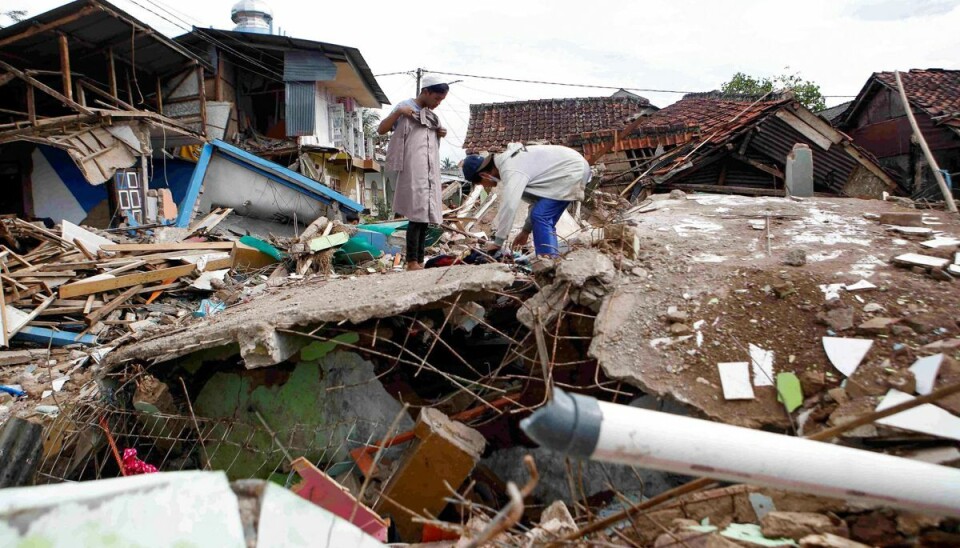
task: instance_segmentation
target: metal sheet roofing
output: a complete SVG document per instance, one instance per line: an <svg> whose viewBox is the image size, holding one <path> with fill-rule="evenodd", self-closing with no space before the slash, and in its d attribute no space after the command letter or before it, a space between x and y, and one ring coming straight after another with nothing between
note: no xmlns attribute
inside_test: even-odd
<svg viewBox="0 0 960 548"><path fill-rule="evenodd" d="M321 52L315 51L307 51L293 50L284 52L283 80L287 82L312 82L332 80L336 77L337 71L336 65Z"/></svg>
<svg viewBox="0 0 960 548"><path fill-rule="evenodd" d="M77 0L0 30L0 57L14 65L33 69L51 67L59 68L59 52L56 32L63 33L67 38L70 49L72 71L102 82L106 82L106 49L111 48L118 61L135 62L138 69L159 75L167 75L197 62L212 70L211 65L180 45L105 0Z"/></svg>
<svg viewBox="0 0 960 548"><path fill-rule="evenodd" d="M330 61L347 63L355 70L367 91L379 104L390 104L389 100L379 85L372 71L357 48L278 35L258 34L212 29L196 29L195 31L174 38L175 41L199 55L205 55L211 40L219 42L251 59L266 65L280 77L283 73L283 57L282 52L290 50L300 50L322 52Z"/></svg>

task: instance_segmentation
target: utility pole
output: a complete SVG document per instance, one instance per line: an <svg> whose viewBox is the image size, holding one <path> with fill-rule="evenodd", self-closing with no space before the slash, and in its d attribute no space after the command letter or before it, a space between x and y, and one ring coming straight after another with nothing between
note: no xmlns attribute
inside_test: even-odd
<svg viewBox="0 0 960 548"><path fill-rule="evenodd" d="M420 88L423 69L419 67L416 71L416 87L414 97L418 96L420 92Z"/></svg>
<svg viewBox="0 0 960 548"><path fill-rule="evenodd" d="M958 211L952 195L952 190L948 187L936 161L918 125L907 97L899 70L894 72L895 78L902 104L914 134L927 160L928 165L944 197L947 210L955 213Z"/></svg>

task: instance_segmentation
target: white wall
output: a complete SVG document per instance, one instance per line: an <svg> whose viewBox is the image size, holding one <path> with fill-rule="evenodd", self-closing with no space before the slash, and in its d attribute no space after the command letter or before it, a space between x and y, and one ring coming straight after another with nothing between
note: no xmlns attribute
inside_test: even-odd
<svg viewBox="0 0 960 548"><path fill-rule="evenodd" d="M326 205L220 156L216 153L211 160L203 182L203 190L200 201L200 213L208 212L214 205L234 208L237 214L268 220L278 220L275 214L279 213L304 224L308 223L325 213L327 209Z"/></svg>

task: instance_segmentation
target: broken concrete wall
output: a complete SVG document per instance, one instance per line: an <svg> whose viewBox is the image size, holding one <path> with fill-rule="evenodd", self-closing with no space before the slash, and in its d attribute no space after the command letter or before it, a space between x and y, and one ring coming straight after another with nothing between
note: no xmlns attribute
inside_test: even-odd
<svg viewBox="0 0 960 548"><path fill-rule="evenodd" d="M296 363L266 371L250 371L218 372L207 382L197 396L193 407L197 415L206 418L223 418L231 421L215 428L206 447L210 468L226 471L231 479L266 478L281 466L285 458L268 432L261 425L261 418L277 436L278 441L313 462L334 463L348 459L348 450L385 436L389 424L401 413L402 407L377 380L373 364L353 352L339 351L319 355L310 347L306 347ZM401 430L411 429L414 421L403 415L399 424Z"/></svg>
<svg viewBox="0 0 960 548"><path fill-rule="evenodd" d="M277 347L275 337L281 329L292 329L318 325L324 322L349 322L356 324L375 318L387 318L418 307L434 303L463 292L501 291L513 283L515 276L505 265L454 266L448 269L429 269L400 276L385 276L372 285L369 278L350 279L333 282L320 281L311 285L278 289L252 303L241 304L190 328L120 348L107 356L107 365L111 366L131 360L166 361L201 350L243 343L242 357L255 356L255 367L279 363L289 358L290 346ZM299 345L305 345L311 341L307 338L300 338Z"/></svg>

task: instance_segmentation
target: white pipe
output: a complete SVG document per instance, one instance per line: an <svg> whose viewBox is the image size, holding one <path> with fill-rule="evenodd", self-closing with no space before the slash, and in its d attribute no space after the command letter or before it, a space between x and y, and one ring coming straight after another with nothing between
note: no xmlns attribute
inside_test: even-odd
<svg viewBox="0 0 960 548"><path fill-rule="evenodd" d="M556 391L553 402L524 421L523 426L528 435L543 445L596 460L744 483L905 509L931 514L960 517L960 470L846 447L621 405L599 402L592 398Z"/></svg>

